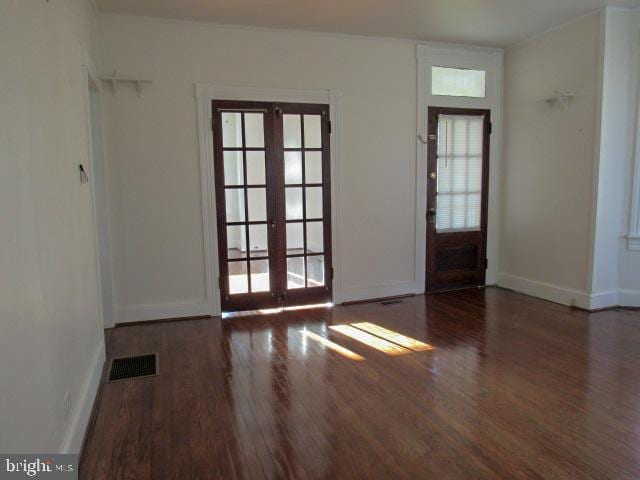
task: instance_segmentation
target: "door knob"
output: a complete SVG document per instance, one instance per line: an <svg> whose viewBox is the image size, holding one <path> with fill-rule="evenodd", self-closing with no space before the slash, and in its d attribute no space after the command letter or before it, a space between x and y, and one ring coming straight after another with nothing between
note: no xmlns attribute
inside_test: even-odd
<svg viewBox="0 0 640 480"><path fill-rule="evenodd" d="M430 208L427 213L427 217L429 221L429 223L433 223L435 222L436 214L437 212L435 208Z"/></svg>

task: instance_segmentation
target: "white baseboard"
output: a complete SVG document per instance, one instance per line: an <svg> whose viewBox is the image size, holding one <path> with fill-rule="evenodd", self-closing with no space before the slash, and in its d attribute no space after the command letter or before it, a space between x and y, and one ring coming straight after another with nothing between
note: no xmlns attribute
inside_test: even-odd
<svg viewBox="0 0 640 480"><path fill-rule="evenodd" d="M408 282L402 282L370 286L345 287L342 292L341 299L342 302L350 302L390 297L402 295L415 294L415 283L412 281Z"/></svg>
<svg viewBox="0 0 640 480"><path fill-rule="evenodd" d="M568 306L575 306L587 310L595 310L612 307L621 306L634 306L633 301L640 305L640 291L615 291L597 292L592 294L567 287L525 278L505 273L498 273L498 285L502 287L514 290L532 296Z"/></svg>
<svg viewBox="0 0 640 480"><path fill-rule="evenodd" d="M640 290L626 290L624 289L619 291L619 302L621 306L630 307L640 307Z"/></svg>
<svg viewBox="0 0 640 480"><path fill-rule="evenodd" d="M617 290L615 291L602 292L591 294L590 299L589 310L596 310L606 308L619 306L620 304L619 292Z"/></svg>
<svg viewBox="0 0 640 480"><path fill-rule="evenodd" d="M59 453L72 453L77 455L80 451L96 397L100 382L105 359L105 348L104 343L102 340L99 347L95 353L90 365L88 372L77 398L76 407L72 412L70 420L59 449Z"/></svg>
<svg viewBox="0 0 640 480"><path fill-rule="evenodd" d="M213 315L213 307L206 301L200 300L189 302L184 302L164 303L141 305L117 306L117 323L122 323L185 317L202 316Z"/></svg>
<svg viewBox="0 0 640 480"><path fill-rule="evenodd" d="M553 284L539 281L504 273L498 273L498 286L514 290L535 297L540 298L568 306L575 306L586 309L591 309L591 297L588 293L574 289Z"/></svg>

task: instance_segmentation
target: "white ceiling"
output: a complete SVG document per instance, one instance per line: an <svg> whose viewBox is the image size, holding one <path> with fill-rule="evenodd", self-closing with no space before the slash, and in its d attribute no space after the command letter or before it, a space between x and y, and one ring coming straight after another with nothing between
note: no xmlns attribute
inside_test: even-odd
<svg viewBox="0 0 640 480"><path fill-rule="evenodd" d="M213 22L227 24L378 36L461 43L501 47L507 46L605 5L639 6L640 0L385 0L96 0L101 12Z"/></svg>

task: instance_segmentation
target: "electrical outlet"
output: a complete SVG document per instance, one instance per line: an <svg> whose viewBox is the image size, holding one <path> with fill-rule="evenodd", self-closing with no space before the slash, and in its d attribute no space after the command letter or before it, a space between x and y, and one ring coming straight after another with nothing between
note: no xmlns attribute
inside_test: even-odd
<svg viewBox="0 0 640 480"><path fill-rule="evenodd" d="M69 415L71 410L71 395L70 391L66 391L64 399L65 419L65 421L68 420Z"/></svg>

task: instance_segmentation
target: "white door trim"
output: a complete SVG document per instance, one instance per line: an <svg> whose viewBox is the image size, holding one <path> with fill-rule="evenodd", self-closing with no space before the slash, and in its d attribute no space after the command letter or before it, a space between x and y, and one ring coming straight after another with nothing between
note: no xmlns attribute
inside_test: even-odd
<svg viewBox="0 0 640 480"><path fill-rule="evenodd" d="M93 229L95 237L97 282L98 288L98 297L100 304L100 319L102 328L110 328L114 326L115 320L115 306L112 298L110 305L105 305L106 300L103 296L103 281L111 282L111 289L113 292L112 278L109 272L104 272L100 260L101 254L106 253L106 260L110 265L111 261L108 245L110 238L100 238L98 226L95 168L94 147L92 134L94 126L92 124L91 95L90 90L92 86L100 97L99 106L102 115L102 84L94 64L87 51L83 49L83 63L82 67L83 75L85 112L85 123L89 163L88 168L92 199L93 219ZM107 213L106 217L107 225L107 231L109 231L109 217ZM105 318L105 311L110 312L109 316ZM105 135L101 124L101 134ZM102 140L102 147L106 143ZM104 208L108 211L108 204ZM102 155L105 160L103 150Z"/></svg>
<svg viewBox="0 0 640 480"><path fill-rule="evenodd" d="M332 256L334 271L333 286L333 302L338 303L342 302L341 267L339 240L340 211L339 204L340 183L339 138L341 129L340 120L341 92L333 89L321 90L305 90L247 87L220 86L210 83L196 83L195 88L199 145L202 217L207 299L208 308L215 315L220 315L221 311L220 292L218 280L219 272L218 258L214 171L213 141L211 125L212 112L211 108L213 100L259 101L270 102L311 103L329 104L332 127L330 142L331 164L331 192Z"/></svg>

